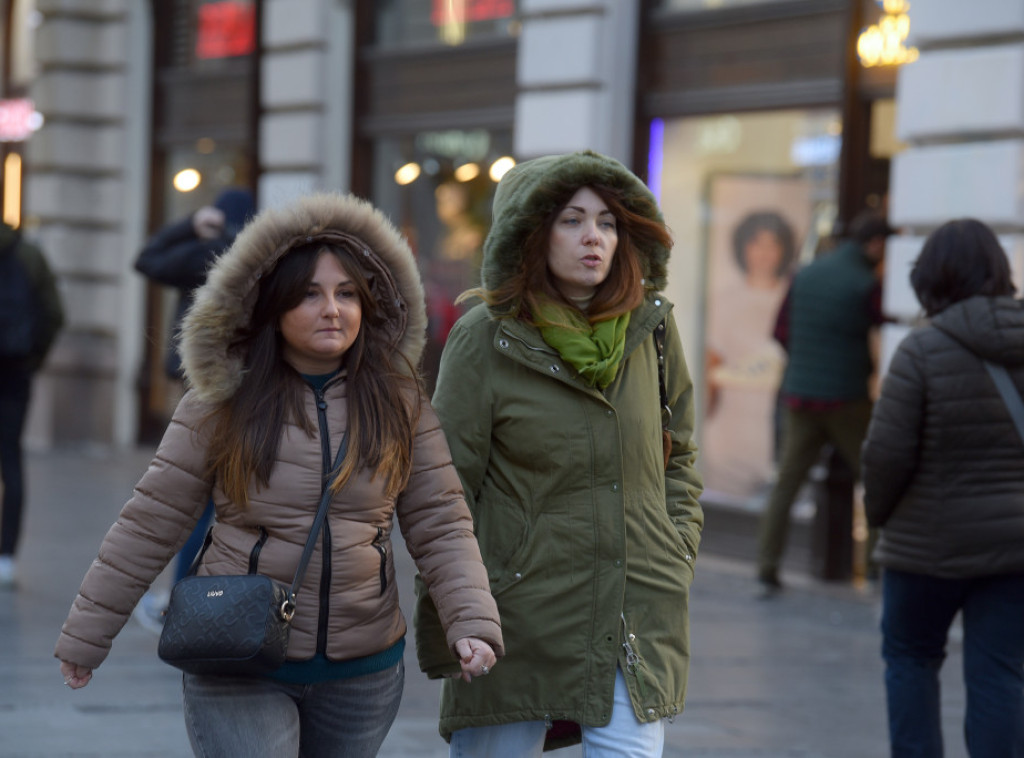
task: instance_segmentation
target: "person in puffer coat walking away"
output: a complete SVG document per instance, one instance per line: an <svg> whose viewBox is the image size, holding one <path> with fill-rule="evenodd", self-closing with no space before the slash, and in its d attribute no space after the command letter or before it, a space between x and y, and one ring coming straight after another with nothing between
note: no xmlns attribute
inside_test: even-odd
<svg viewBox="0 0 1024 758"><path fill-rule="evenodd" d="M402 693L405 623L399 605L390 540L395 516L440 613L446 656L467 679L486 674L503 652L499 620L458 478L440 424L422 392L414 369L425 340L425 298L412 253L393 226L365 201L330 194L307 197L286 208L261 212L217 261L184 320L181 348L188 389L179 405L151 465L107 535L66 620L55 650L67 685L85 687L142 594L180 548L212 495L217 519L198 574L244 574L254 568L285 585L291 584L337 450L347 434L348 450L330 486L332 496L326 520L298 594L284 666L263 677L184 675L185 723L195 755L213 758L267 756L375 756L395 716Z"/></svg>
<svg viewBox="0 0 1024 758"><path fill-rule="evenodd" d="M892 758L939 758L943 755L939 676L950 626L957 612L962 613L964 673L967 695L965 738L971 758L1021 758L1024 754L1024 443L984 362L1005 367L1018 393L1024 386L1024 305L1015 298L1007 259L993 232L978 220L966 219L945 223L927 239L911 273L911 284L931 321L905 337L894 356L872 416L862 455L866 513L870 525L882 528L874 557L884 569L882 634Z"/></svg>
<svg viewBox="0 0 1024 758"><path fill-rule="evenodd" d="M495 195L493 224L485 243L479 303L456 323L443 352L434 400L464 484L494 596L498 602L508 655L480 686L448 677L443 683L440 732L451 744L451 756L524 757L583 740L585 755L660 756L663 750L665 721L683 710L689 660L688 596L704 518L698 500L703 487L695 466L693 389L669 303L662 295L671 240L654 197L641 181L616 160L591 152L538 158L516 166L503 177ZM421 667L434 677L455 673L429 598L421 592L417 629ZM659 399L659 341L663 342L666 400ZM670 449L664 449L662 405L666 408Z"/></svg>

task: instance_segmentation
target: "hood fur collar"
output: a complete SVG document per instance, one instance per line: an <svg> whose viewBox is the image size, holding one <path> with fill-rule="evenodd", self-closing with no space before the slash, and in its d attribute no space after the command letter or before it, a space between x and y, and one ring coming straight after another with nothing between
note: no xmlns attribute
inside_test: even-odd
<svg viewBox="0 0 1024 758"><path fill-rule="evenodd" d="M232 396L240 384L244 355L228 348L248 324L258 293L259 280L292 248L321 240L361 250L366 271L396 339L397 347L414 366L418 364L424 346L427 323L423 288L413 254L405 241L386 217L369 203L354 196L326 193L304 197L287 207L263 210L242 230L230 248L213 264L206 282L195 294L194 302L182 324L180 350L186 379L202 401L219 404Z"/></svg>

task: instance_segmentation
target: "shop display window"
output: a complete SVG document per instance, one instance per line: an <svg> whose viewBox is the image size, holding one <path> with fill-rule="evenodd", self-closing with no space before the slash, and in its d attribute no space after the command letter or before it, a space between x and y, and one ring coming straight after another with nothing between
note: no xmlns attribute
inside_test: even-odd
<svg viewBox="0 0 1024 758"><path fill-rule="evenodd" d="M713 10L724 8L770 3L789 2L794 0L660 0L658 8L670 12L695 12Z"/></svg>
<svg viewBox="0 0 1024 758"><path fill-rule="evenodd" d="M519 28L518 17L518 0L374 0L377 44L384 47L396 47L419 44L439 43L447 45L459 45L469 40L517 36Z"/></svg>
<svg viewBox="0 0 1024 758"><path fill-rule="evenodd" d="M666 295L676 304L675 312L698 393L698 436L701 468L709 494L718 500L759 509L772 482L777 440L777 394L786 355L772 337L775 318L795 268L829 243L837 211L838 161L842 138L839 113L834 110L789 110L723 115L652 122L649 180L660 201L675 241Z"/></svg>
<svg viewBox="0 0 1024 758"><path fill-rule="evenodd" d="M256 50L257 20L257 0L162 0L157 9L157 22L163 29L167 63L177 68L198 68L202 70L215 70L234 60L252 55Z"/></svg>
<svg viewBox="0 0 1024 758"><path fill-rule="evenodd" d="M417 259L424 280L428 311L428 342L424 358L424 377L430 389L435 378L440 352L455 321L468 308L454 303L461 292L478 285L483 241L489 228L492 201L497 182L505 170L515 164L511 154L511 132L472 129L422 132L414 135L378 140L374 157L373 200L392 220L409 242Z"/></svg>

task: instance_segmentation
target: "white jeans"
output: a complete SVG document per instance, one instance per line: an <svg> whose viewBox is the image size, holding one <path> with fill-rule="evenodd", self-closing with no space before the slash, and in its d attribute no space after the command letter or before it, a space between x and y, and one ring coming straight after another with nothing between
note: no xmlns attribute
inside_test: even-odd
<svg viewBox="0 0 1024 758"><path fill-rule="evenodd" d="M665 731L664 720L642 723L636 719L622 672L617 669L611 722L604 727L582 726L583 758L661 758L663 751ZM546 731L544 721L530 721L458 730L451 735L449 758L541 758Z"/></svg>

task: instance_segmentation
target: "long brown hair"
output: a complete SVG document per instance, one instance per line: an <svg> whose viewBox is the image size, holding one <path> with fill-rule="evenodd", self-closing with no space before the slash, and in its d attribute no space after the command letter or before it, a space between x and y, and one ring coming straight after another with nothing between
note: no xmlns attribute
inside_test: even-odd
<svg viewBox="0 0 1024 758"><path fill-rule="evenodd" d="M601 184L587 185L600 196L616 219L618 242L608 275L598 287L586 313L588 320L593 323L616 317L633 310L641 304L645 294L644 271L640 251L650 246L659 245L667 248L671 246L671 237L664 224L630 209L623 200L623 193L618 189ZM551 230L559 215L580 187L562 183L547 191L559 196L560 200L552 211L530 233L525 240L519 269L494 290L472 289L460 295L459 302L476 296L496 309L530 322L535 322L538 304L544 300L573 305L560 291L547 263Z"/></svg>
<svg viewBox="0 0 1024 758"><path fill-rule="evenodd" d="M360 300L363 318L356 339L342 358L348 377L349 450L330 488L336 493L359 468L369 468L384 479L386 497L395 497L404 487L411 469L412 445L422 392L416 374L385 329L384 314L378 306L358 260L345 246L315 243L289 250L261 281L250 323L230 349L245 353L242 381L234 395L210 413L205 421L212 422L208 466L229 499L245 508L248 503L250 485L266 487L276 461L285 423L291 419L312 438L318 430L306 413L304 398L308 388L297 371L282 358L282 338L278 325L283 314L299 305L312 280L319 256L332 253L351 279Z"/></svg>

